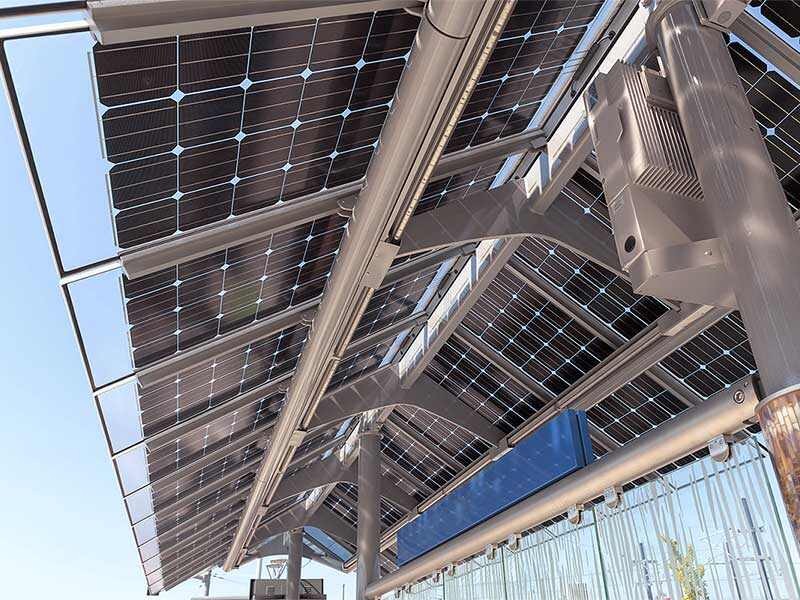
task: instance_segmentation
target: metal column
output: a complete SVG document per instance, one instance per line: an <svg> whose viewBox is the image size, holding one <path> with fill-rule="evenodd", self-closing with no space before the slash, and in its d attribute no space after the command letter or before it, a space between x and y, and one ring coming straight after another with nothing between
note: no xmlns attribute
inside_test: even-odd
<svg viewBox="0 0 800 600"><path fill-rule="evenodd" d="M358 467L358 502L357 547L358 556L356 600L367 600L366 592L367 586L377 580L380 574L379 567L380 532L380 495L381 435L379 431L366 431L361 434Z"/></svg>
<svg viewBox="0 0 800 600"><path fill-rule="evenodd" d="M786 199L721 32L701 24L691 1L663 1L648 22L648 38L656 42L666 70L712 223L719 238L724 259L760 373L765 398L756 413L772 450L781 488L796 536L800 540L800 463L796 459L800 446L800 334L800 236L787 206Z"/></svg>
<svg viewBox="0 0 800 600"><path fill-rule="evenodd" d="M297 528L289 531L288 557L287 566L287 591L286 596L287 600L299 600L301 587L301 570L303 543L303 528Z"/></svg>

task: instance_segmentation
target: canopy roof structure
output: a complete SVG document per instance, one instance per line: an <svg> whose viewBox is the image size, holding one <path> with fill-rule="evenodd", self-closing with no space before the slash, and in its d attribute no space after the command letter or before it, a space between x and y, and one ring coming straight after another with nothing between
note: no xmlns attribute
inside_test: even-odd
<svg viewBox="0 0 800 600"><path fill-rule="evenodd" d="M381 570L396 570L396 530L546 420L569 407L587 411L595 455L611 453L758 371L742 320L734 310L638 295L620 266L582 97L596 75L619 60L656 65L644 36L648 9L633 0L477 0L476 27L466 36L455 22L445 36L462 44L451 56L425 43L426 6L414 0L353 0L302 3L207 2L204 14L177 0L142 14L133 2L65 3L50 9L82 10L79 20L3 32L4 39L89 31L96 39L90 59L98 119L117 254L96 263L64 267L5 48L0 56L6 83L72 319L151 595L170 588L215 565L230 568L283 549L282 533L305 526L304 555L346 570L356 566L358 433L368 426L382 430ZM800 209L800 13L768 0L751 3L728 33L729 48L793 212ZM111 275L118 286L129 348L129 372L102 379L95 371L72 288L91 279ZM419 104L411 119L402 106L410 97ZM677 457L665 470L695 460L694 454Z"/></svg>

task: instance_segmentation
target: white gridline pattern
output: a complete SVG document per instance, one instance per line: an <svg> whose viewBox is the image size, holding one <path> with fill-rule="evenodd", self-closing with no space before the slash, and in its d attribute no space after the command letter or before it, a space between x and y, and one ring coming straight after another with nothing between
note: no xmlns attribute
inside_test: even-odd
<svg viewBox="0 0 800 600"><path fill-rule="evenodd" d="M314 48L319 19L315 19L315 32L314 32L305 65L298 65L298 73L283 77L253 81L247 77L237 86L225 86L218 88L205 89L201 91L185 93L180 90L180 59L179 55L175 65L178 70L178 87L173 93L166 96L175 100L179 107L183 98L236 87L243 89L241 113L242 117L239 131L225 140L219 140L195 146L193 148L216 145L224 141L237 141L237 166L234 172L238 173L238 164L242 143L246 139L255 135L277 131L284 128L258 130L247 133L243 132L247 91L252 85L266 82L293 78L299 75L304 79L295 121L289 126L293 131L293 139L296 135L297 129L304 123L299 117L305 90L305 83L311 75L315 73L311 69L311 61ZM360 59L351 65L336 67L332 69L318 69L316 73L324 73L344 69L355 68L360 72L365 65L399 60L395 57L366 62L364 58L369 38L375 18L378 13L373 13L370 27ZM317 158L312 160L294 164L288 162L280 169L258 173L244 177L234 176L229 183L234 185L234 193L231 203L230 216L233 216L233 202L235 202L235 192L237 184L268 173L276 173L280 170L284 170L284 177L292 168L314 162ZM385 102L356 110L345 109L341 114L345 119L351 114L373 110L378 106L391 107L393 98ZM101 117L108 110L152 102L152 100L116 105L112 108L105 107L98 96L96 100ZM170 153L180 157L184 149L179 144L179 134L180 121L178 118L176 130L176 146ZM177 169L177 180L176 185L178 190L173 197L176 202L185 194L180 191L180 169ZM369 147L375 148L379 145L377 141L368 146L351 149L347 153L355 153ZM220 186L212 185L191 190L195 193L214 188ZM249 75L252 53L249 52L245 73ZM321 121L331 118L328 116L317 119L311 119L304 122L308 123ZM250 45L251 49L255 27L250 27ZM400 57L407 62L410 51ZM329 158L335 158L339 154L335 149ZM111 209L114 216L121 212L116 209ZM350 93L351 99L355 88L356 79ZM284 203L280 195L276 205ZM339 130L339 139L344 125L344 120ZM180 51L180 38L178 38L177 50ZM180 229L176 229L175 234L181 233ZM124 165L127 161L122 161L119 165ZM290 146L294 147L294 138ZM211 60L220 60L218 57ZM327 176L330 177L330 168ZM326 185L323 189L328 189Z"/></svg>

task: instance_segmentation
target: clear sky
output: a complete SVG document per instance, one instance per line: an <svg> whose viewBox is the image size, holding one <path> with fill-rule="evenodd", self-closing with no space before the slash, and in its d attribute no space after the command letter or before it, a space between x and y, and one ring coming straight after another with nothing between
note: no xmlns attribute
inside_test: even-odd
<svg viewBox="0 0 800 600"><path fill-rule="evenodd" d="M24 168L5 97L0 102L0 179L3 213L0 219L0 266L3 276L0 310L3 320L0 348L0 383L3 395L0 423L0 563L3 569L3 598L27 598L52 593L65 600L137 600L145 598L145 584L135 546L57 282L46 239ZM110 255L109 211L89 77L87 53L92 44L88 33L58 38L10 43L9 52L42 172L70 265ZM245 595L256 567L254 562L233 573L218 572L212 583L212 595ZM316 564L304 569L304 576L325 578L329 599L340 600L343 583L347 585L346 598L354 597L354 579ZM160 596L169 600L187 599L203 592L199 582L188 582ZM118 359L118 349L98 343L98 349ZM16 0L0 0L0 7L21 4ZM88 306L89 311L105 309L103 302ZM18 23L2 22L0 28Z"/></svg>

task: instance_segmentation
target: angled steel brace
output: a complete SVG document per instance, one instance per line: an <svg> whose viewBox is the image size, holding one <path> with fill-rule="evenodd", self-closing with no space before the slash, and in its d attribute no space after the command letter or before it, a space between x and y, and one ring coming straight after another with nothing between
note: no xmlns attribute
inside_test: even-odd
<svg viewBox="0 0 800 600"><path fill-rule="evenodd" d="M273 504L315 488L336 483L344 482L357 485L357 462L347 466L334 454L303 469L293 473L282 480L273 497ZM417 503L415 499L389 482L382 482L381 489L382 496L406 511L412 510Z"/></svg>
<svg viewBox="0 0 800 600"><path fill-rule="evenodd" d="M308 525L323 530L334 538L342 541L352 547L356 547L356 529L334 512L325 506L321 506L308 517Z"/></svg>
<svg viewBox="0 0 800 600"><path fill-rule="evenodd" d="M406 405L423 409L486 440L490 444L497 445L504 434L485 419L466 406L458 399L425 376L419 378L410 389L403 389L395 367L385 369L357 382L353 385L326 397L320 402L310 423L311 428L327 427L348 418L376 408L385 408L397 405Z"/></svg>
<svg viewBox="0 0 800 600"><path fill-rule="evenodd" d="M598 220L585 215L583 209L571 201L554 202L544 215L534 211L532 199L525 191L520 182L513 181L497 188L468 195L460 200L455 200L439 208L415 216L410 222L402 241L400 255L408 254L489 239L524 237L530 236L544 238L561 245L618 274L622 273L612 233Z"/></svg>

